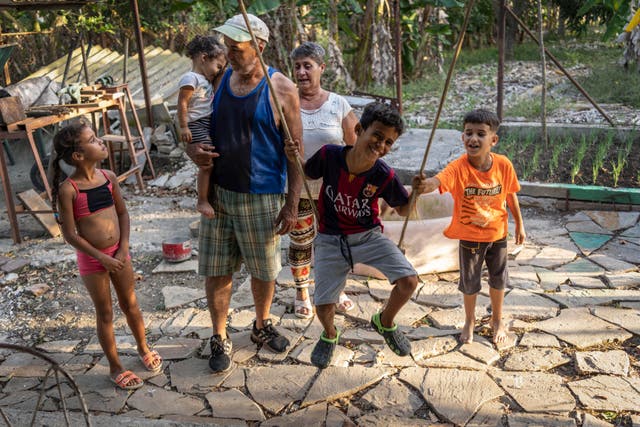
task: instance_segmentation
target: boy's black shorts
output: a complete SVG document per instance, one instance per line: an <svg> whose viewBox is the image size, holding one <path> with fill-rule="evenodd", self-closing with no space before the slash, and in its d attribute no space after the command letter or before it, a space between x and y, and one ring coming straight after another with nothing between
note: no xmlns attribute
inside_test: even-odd
<svg viewBox="0 0 640 427"><path fill-rule="evenodd" d="M470 295L478 293L481 289L481 278L483 265L486 261L489 277L488 282L491 288L502 290L509 284L509 280L507 266L507 242L506 237L493 242L476 242L460 240L459 247L460 279L458 288L463 294Z"/></svg>

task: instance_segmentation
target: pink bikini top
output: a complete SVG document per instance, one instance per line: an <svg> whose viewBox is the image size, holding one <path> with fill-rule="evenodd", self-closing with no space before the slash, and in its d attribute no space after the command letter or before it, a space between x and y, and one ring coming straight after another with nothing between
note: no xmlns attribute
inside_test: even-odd
<svg viewBox="0 0 640 427"><path fill-rule="evenodd" d="M67 179L75 189L77 194L73 204L74 219L76 219L87 216L107 208L113 206L114 202L112 193L113 189L112 183L105 172L103 170L99 169L106 179L105 183L92 189L80 190L75 182L69 178Z"/></svg>

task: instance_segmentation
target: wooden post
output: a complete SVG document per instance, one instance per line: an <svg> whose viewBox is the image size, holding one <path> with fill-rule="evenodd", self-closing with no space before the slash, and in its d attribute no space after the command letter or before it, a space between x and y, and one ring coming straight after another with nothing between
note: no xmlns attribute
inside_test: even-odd
<svg viewBox="0 0 640 427"><path fill-rule="evenodd" d="M124 52L123 71L122 82L123 84L127 84L128 63L129 51L129 39L125 34L124 39Z"/></svg>
<svg viewBox="0 0 640 427"><path fill-rule="evenodd" d="M88 87L90 84L89 74L87 60L88 48L85 52L84 45L84 36L85 35L81 34L80 39L80 46L82 58L82 68L84 72L85 76L85 82ZM78 76L78 82L80 81L81 77L80 72ZM77 102L80 102L79 98Z"/></svg>
<svg viewBox="0 0 640 427"><path fill-rule="evenodd" d="M6 208L11 228L11 232L14 243L20 243L21 241L18 224L16 216L15 204L14 204L12 188L10 183L10 179L7 166L5 159L3 150L0 148L0 179L2 180L3 190L5 196Z"/></svg>

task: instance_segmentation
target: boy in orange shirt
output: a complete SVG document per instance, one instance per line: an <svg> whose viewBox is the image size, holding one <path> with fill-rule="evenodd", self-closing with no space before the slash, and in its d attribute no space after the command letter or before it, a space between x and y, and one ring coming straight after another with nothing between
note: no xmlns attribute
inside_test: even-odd
<svg viewBox="0 0 640 427"><path fill-rule="evenodd" d="M521 246L526 236L516 192L521 189L514 169L510 159L490 151L498 142L497 131L500 123L496 113L480 109L467 113L464 118L462 140L467 153L450 163L437 175L428 179L426 193L438 188L441 193L450 192L454 199L454 210L451 223L444 233L448 238L460 240L459 250L460 270L459 290L463 293L465 316L465 323L460 338L461 343L472 343L475 324L475 308L477 295L481 288L482 267L485 262L489 273L490 297L492 309L491 322L494 344L506 341L507 328L501 319L505 288L509 282L507 267L507 249L508 215L505 202L511 212L515 223L515 243Z"/></svg>

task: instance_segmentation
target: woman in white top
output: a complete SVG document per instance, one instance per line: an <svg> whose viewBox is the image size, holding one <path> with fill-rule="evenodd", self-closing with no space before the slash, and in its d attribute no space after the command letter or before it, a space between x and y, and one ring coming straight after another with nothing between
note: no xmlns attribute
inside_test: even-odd
<svg viewBox="0 0 640 427"><path fill-rule="evenodd" d="M347 101L339 95L325 90L321 87L321 78L326 66L324 60L325 50L318 44L311 42L305 42L291 52L300 99L301 115L303 131L304 154L306 161L325 144L353 145L356 139L355 126L358 120ZM312 245L315 234L314 216L311 204L315 202L307 199L307 193L302 193L298 209L298 222L294 230L290 234L289 262L296 286L295 315L302 318L312 317L312 307L308 292ZM344 312L353 308L353 303L343 292L335 309ZM317 201L322 180L309 181L312 197Z"/></svg>

